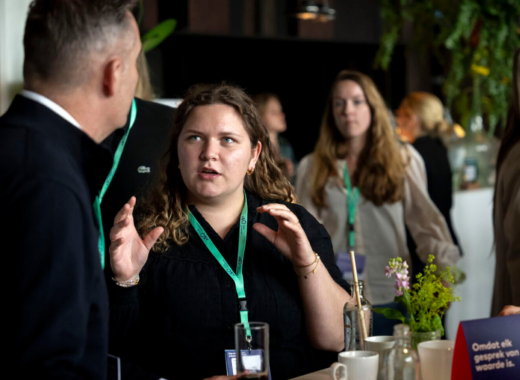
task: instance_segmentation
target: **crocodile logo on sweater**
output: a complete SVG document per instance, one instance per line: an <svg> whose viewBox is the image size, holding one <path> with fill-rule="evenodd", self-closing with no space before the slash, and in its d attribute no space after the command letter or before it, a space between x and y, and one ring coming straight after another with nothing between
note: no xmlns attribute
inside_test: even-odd
<svg viewBox="0 0 520 380"><path fill-rule="evenodd" d="M150 173L150 167L144 166L144 165L137 168L138 173L143 174Z"/></svg>

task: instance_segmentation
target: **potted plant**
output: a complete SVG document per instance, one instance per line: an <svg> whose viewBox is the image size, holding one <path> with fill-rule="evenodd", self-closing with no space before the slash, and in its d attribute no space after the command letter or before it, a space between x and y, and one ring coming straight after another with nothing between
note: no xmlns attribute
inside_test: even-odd
<svg viewBox="0 0 520 380"><path fill-rule="evenodd" d="M438 272L437 267L433 262L434 256L430 255L423 272L416 275L417 282L411 287L408 272L408 264L399 257L390 260L385 270L385 275L390 278L395 273L396 281L395 285L396 295L394 302L403 304L407 311L407 317L398 310L389 308L374 308L374 312L379 313L390 319L397 319L410 326L412 347L416 348L419 343L423 341L440 339L444 334L444 330L441 319L451 302L460 301L450 284L454 284L454 278L450 267L446 267L443 271Z"/></svg>

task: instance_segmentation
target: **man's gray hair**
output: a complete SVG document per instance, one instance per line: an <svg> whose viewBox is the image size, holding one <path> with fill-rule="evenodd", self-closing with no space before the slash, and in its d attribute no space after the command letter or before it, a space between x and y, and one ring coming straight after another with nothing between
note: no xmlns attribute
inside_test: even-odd
<svg viewBox="0 0 520 380"><path fill-rule="evenodd" d="M68 88L79 86L87 81L92 73L89 67L92 61L93 54L99 54L114 46L117 41L132 30L127 15L127 10L131 10L136 4L136 0L34 0L30 6L25 28L24 43L25 56L24 67L24 78L29 87L33 84L42 82Z"/></svg>

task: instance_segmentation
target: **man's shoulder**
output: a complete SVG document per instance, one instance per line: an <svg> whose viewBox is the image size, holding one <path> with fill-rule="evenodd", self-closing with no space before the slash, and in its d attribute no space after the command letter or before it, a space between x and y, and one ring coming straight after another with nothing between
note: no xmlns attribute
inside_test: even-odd
<svg viewBox="0 0 520 380"><path fill-rule="evenodd" d="M77 162L70 157L70 153L54 141L52 137L35 129L17 125L11 125L4 123L0 119L0 182L9 187L16 183L21 184L30 182L49 181L60 183L72 189L82 187L81 175L78 171Z"/></svg>

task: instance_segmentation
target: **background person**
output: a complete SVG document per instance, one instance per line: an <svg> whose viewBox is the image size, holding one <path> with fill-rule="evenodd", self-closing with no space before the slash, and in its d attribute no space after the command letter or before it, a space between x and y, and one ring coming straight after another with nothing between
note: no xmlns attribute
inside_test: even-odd
<svg viewBox="0 0 520 380"><path fill-rule="evenodd" d="M106 375L108 328L108 303L98 247L98 230L93 217L93 201L112 163L110 154L98 144L124 123L130 108L138 77L136 61L141 46L137 24L129 10L134 1L92 0L37 0L31 4L26 23L24 39L24 91L16 97L5 115L0 118L0 231L3 243L9 288L5 304L7 320L5 372L16 378L104 379Z"/></svg>
<svg viewBox="0 0 520 380"><path fill-rule="evenodd" d="M520 94L520 50L516 51L514 62L513 75L513 88L514 92L513 103L509 109L508 122L500 148L497 161L497 180L495 188L494 205L493 211L496 253L495 279L491 314L495 316L507 305L520 305L520 235L519 231L520 221Z"/></svg>
<svg viewBox="0 0 520 380"><path fill-rule="evenodd" d="M443 216L449 229L451 237L455 245L459 244L453 226L450 213L453 203L452 173L446 147L443 142L443 136L451 134L451 127L444 118L444 109L442 103L435 95L425 92L413 92L403 99L397 113L397 122L401 132L405 134L406 138L420 154L425 164L427 181L428 194ZM416 246L413 239L408 239L410 252L413 260L414 274L421 273L425 265L416 255Z"/></svg>
<svg viewBox="0 0 520 380"><path fill-rule="evenodd" d="M111 234L111 261L115 282L109 284L111 308L111 343L121 357L135 362L167 378L197 379L225 372L224 349L234 349L234 324L240 321L235 283L204 243L208 236L233 271L243 261L243 275L249 320L267 322L270 326L270 363L273 378L290 378L322 368L323 364L314 362L315 348L337 352L344 347L342 308L349 298L334 262L331 240L324 228L301 206L287 202L292 196L292 187L275 164L267 132L251 99L236 87L220 85L192 90L178 108L161 183L145 204L139 225L144 241L136 232L133 216L134 198L118 213ZM240 240L246 232L244 258L239 260ZM187 214L192 215L204 230L198 234ZM244 221L245 230L240 228L239 219Z"/></svg>
<svg viewBox="0 0 520 380"><path fill-rule="evenodd" d="M406 243L405 222L417 244L417 253L424 262L430 253L436 255L436 263L441 267L455 263L459 257L458 249L453 244L445 221L426 193L424 164L418 153L408 144L399 143L390 125L384 101L370 78L358 72L345 70L339 73L332 86L322 122L319 140L313 153L305 157L300 163L297 175L296 193L301 204L323 224L331 236L335 253L340 260L350 260L347 251L354 249L360 261L364 260L365 295L375 307L397 307L393 302L395 295L394 280L384 276L385 268L390 258L399 256L410 261ZM393 321L375 313L374 318L374 335L392 335Z"/></svg>
<svg viewBox="0 0 520 380"><path fill-rule="evenodd" d="M293 179L295 174L295 170L297 163L291 143L284 137L279 134L287 130L286 120L279 97L272 93L264 92L254 96L254 99L257 104L264 125L268 131L273 150L278 156L280 160L280 166L289 180Z"/></svg>

